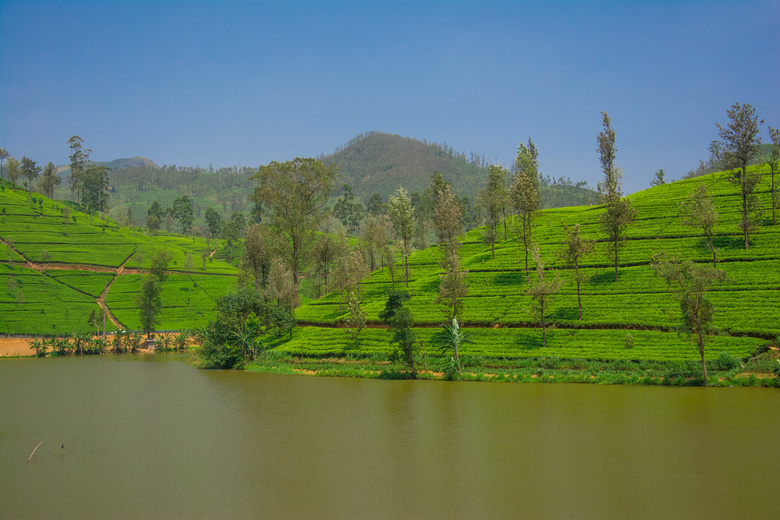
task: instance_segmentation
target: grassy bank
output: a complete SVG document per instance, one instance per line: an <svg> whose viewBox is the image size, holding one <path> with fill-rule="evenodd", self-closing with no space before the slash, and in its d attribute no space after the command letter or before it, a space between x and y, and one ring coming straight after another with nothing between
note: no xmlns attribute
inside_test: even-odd
<svg viewBox="0 0 780 520"><path fill-rule="evenodd" d="M700 364L694 361L669 361L591 360L580 358L563 359L558 357L486 358L479 356L467 356L463 358L463 373L454 377L448 372L449 359L437 355L419 359L418 379L433 380L456 379L466 381L483 381L517 383L561 383L628 384L675 386L699 386L703 384ZM341 357L308 357L270 351L246 367L246 371L333 377L352 377L382 379L408 379L409 373L391 362L387 355L376 353L369 355L348 355ZM708 366L709 373L708 386L780 387L780 379L777 375L778 363L770 353L759 354L745 362L722 351Z"/></svg>

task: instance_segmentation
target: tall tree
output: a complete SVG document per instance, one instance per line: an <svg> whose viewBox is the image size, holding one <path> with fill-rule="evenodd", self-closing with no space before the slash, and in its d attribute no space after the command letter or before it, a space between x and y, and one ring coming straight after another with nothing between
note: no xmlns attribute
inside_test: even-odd
<svg viewBox="0 0 780 520"><path fill-rule="evenodd" d="M507 172L502 166L494 165L490 165L488 172L487 187L479 192L478 203L484 211L486 219L484 238L491 246L492 258L495 259L495 243L498 237L498 227L504 214L504 211L507 204L509 194L506 183L506 178Z"/></svg>
<svg viewBox="0 0 780 520"><path fill-rule="evenodd" d="M3 162L10 156L9 152L5 149L4 148L0 148L0 178L5 178L4 171Z"/></svg>
<svg viewBox="0 0 780 520"><path fill-rule="evenodd" d="M336 202L333 209L333 215L336 219L340 220L343 226L348 230L351 235L356 232L364 213L363 207L359 202L355 202L354 194L350 185L346 183L342 187L343 195Z"/></svg>
<svg viewBox="0 0 780 520"><path fill-rule="evenodd" d="M618 282L619 251L625 238L625 233L629 225L636 220L636 210L630 204L629 199L623 199L620 180L622 175L615 161L617 148L615 146L616 134L611 125L611 120L606 112L602 112L603 120L603 130L597 135L597 150L604 175L603 181L599 183L598 188L605 206L605 211L599 218L602 230L607 234L612 256L614 261L615 281Z"/></svg>
<svg viewBox="0 0 780 520"><path fill-rule="evenodd" d="M153 216L157 218L158 222L158 227L162 220L162 219L165 214L165 212L157 200L154 200L147 211L147 217L151 217Z"/></svg>
<svg viewBox="0 0 780 520"><path fill-rule="evenodd" d="M380 311L378 318L391 326L389 330L393 335L390 343L396 346L392 358L398 361L411 370L411 377L416 379L416 369L414 357L416 350L417 338L412 328L414 324L411 312L402 305L411 298L408 292L392 290L389 294L384 310Z"/></svg>
<svg viewBox="0 0 780 520"><path fill-rule="evenodd" d="M519 145L514 167L515 173L510 192L510 199L516 218L518 229L518 235L522 237L525 256L525 267L526 275L529 276L529 268L528 259L532 237L532 225L534 217L538 214L541 205L540 188L540 179L538 157L538 151L530 137L527 146L523 143Z"/></svg>
<svg viewBox="0 0 780 520"><path fill-rule="evenodd" d="M159 321L159 313L162 307L160 293L161 291L159 278L153 274L147 274L142 280L141 290L136 297L136 302L139 308L139 316L143 330L149 338L154 327Z"/></svg>
<svg viewBox="0 0 780 520"><path fill-rule="evenodd" d="M287 263L292 273L295 296L292 308L298 307L298 289L301 278L310 260L310 250L313 243L313 237L318 228L323 215L323 207L330 195L338 169L334 163L326 167L321 161L310 158L296 158L295 160L281 163L275 161L266 166L262 166L254 177L259 183L252 196L254 201L261 204L270 213L269 220L272 227L285 238L282 248Z"/></svg>
<svg viewBox="0 0 780 520"><path fill-rule="evenodd" d="M39 184L39 188L42 194L48 198L52 199L54 195L54 190L57 185L61 184L61 178L56 173L56 167L52 162L48 162L44 170Z"/></svg>
<svg viewBox="0 0 780 520"><path fill-rule="evenodd" d="M713 255L713 267L717 268L717 263L716 250L712 240L714 232L714 227L717 223L718 219L718 214L713 202L712 198L708 193L706 185L702 182L690 196L682 203L683 219L683 223L689 226L701 228L705 236Z"/></svg>
<svg viewBox="0 0 780 520"><path fill-rule="evenodd" d="M666 184L666 175L664 169L660 169L655 172L653 180L651 182L651 187L658 186Z"/></svg>
<svg viewBox="0 0 780 520"><path fill-rule="evenodd" d="M463 300L469 291L467 280L468 270L462 270L458 253L456 247L447 248L445 259L440 264L444 272L440 277L439 294L436 300L437 303L445 303L449 309L448 319L462 317L464 301Z"/></svg>
<svg viewBox="0 0 780 520"><path fill-rule="evenodd" d="M207 229L209 234L211 238L215 238L220 236L221 232L222 222L221 218L218 212L212 208L208 207L205 212L205 220L207 225Z"/></svg>
<svg viewBox="0 0 780 520"><path fill-rule="evenodd" d="M388 205L388 211L396 236L400 241L401 248L404 264L404 282L406 287L408 287L409 281L409 271L408 258L411 253L411 243L414 232L414 211L411 204L411 200L404 189L400 187L394 196L390 197Z"/></svg>
<svg viewBox="0 0 780 520"><path fill-rule="evenodd" d="M670 291L681 307L683 328L688 332L696 335L702 366L704 384L707 385L708 379L705 357L705 336L709 331L711 322L716 309L706 296L707 292L716 284L725 281L727 277L725 272L703 264L697 264L689 260L670 259L662 254L655 254L653 258L651 265L655 272L667 281Z"/></svg>
<svg viewBox="0 0 780 520"><path fill-rule="evenodd" d="M41 167L37 166L35 161L23 155L20 165L21 173L23 177L27 179L28 191L28 196L31 197L31 193L33 181L38 177L41 171Z"/></svg>
<svg viewBox="0 0 780 520"><path fill-rule="evenodd" d="M189 234L191 230L194 219L193 210L191 202L187 195L183 195L182 197L176 199L173 204L170 211L172 216L180 222L182 226L182 230L184 234Z"/></svg>
<svg viewBox="0 0 780 520"><path fill-rule="evenodd" d="M272 255L272 246L267 228L260 224L253 223L248 226L245 241L245 250L242 256L240 264L240 271L249 275L256 291L263 293L267 287L269 273Z"/></svg>
<svg viewBox="0 0 780 520"><path fill-rule="evenodd" d="M531 251L536 265L536 279L532 281L530 286L525 290L525 294L532 297L534 304L534 313L539 320L542 328L543 336L543 348L546 348L546 327L545 314L549 303L560 290L563 285L564 281L557 273L553 279L549 278L545 279L545 267L546 265L541 256L538 246L534 244Z"/></svg>
<svg viewBox="0 0 780 520"><path fill-rule="evenodd" d="M331 284L330 276L332 272L333 263L339 258L348 254L349 246L349 242L342 227L337 233L322 233L317 236L312 251L312 255L316 271L321 281L319 292L321 295L323 290L328 291Z"/></svg>
<svg viewBox="0 0 780 520"><path fill-rule="evenodd" d="M776 214L777 204L778 206L775 182L775 175L780 165L780 129L774 129L769 126L769 132L772 143L770 150L765 157L765 162L770 166L771 180L771 201L773 225L777 224Z"/></svg>
<svg viewBox="0 0 780 520"><path fill-rule="evenodd" d="M561 258L566 264L575 268L575 279L577 288L577 292L579 315L579 319L583 320L583 310L581 300L581 283L585 280L580 270L580 263L582 259L593 252L595 245L595 241L591 240L586 240L581 237L579 223L571 227L564 225L565 238L563 244L563 248L561 252Z"/></svg>
<svg viewBox="0 0 780 520"><path fill-rule="evenodd" d="M353 292L350 295L348 307L348 314L345 320L346 329L345 330L347 336L350 342L349 348L359 348L360 345L359 340L361 333L366 327L366 318L365 314L361 308L360 302Z"/></svg>
<svg viewBox="0 0 780 520"><path fill-rule="evenodd" d="M457 237L460 233L462 228L462 223L463 209L458 198L452 193L450 184L444 184L440 191L435 198L434 215L434 221L439 242L444 245L449 250L457 247Z"/></svg>
<svg viewBox="0 0 780 520"><path fill-rule="evenodd" d="M21 173L19 169L19 161L12 157L8 157L6 167L6 177L8 181L14 184L16 183Z"/></svg>
<svg viewBox="0 0 780 520"><path fill-rule="evenodd" d="M363 233L362 231L361 240L369 265L370 270L373 272L382 262L382 251L385 245L391 241L392 225L387 215L370 215L362 221Z"/></svg>
<svg viewBox="0 0 780 520"><path fill-rule="evenodd" d="M91 153L91 149L85 149L82 147L83 139L74 134L67 142L71 150L71 155L69 156L71 169L71 184L70 188L72 193L76 196L76 202L80 203L81 178L88 159Z"/></svg>
<svg viewBox="0 0 780 520"><path fill-rule="evenodd" d="M83 204L87 212L91 214L96 211L99 213L108 209L108 174L109 168L104 165L98 165L90 164L81 174L81 188L83 195Z"/></svg>
<svg viewBox="0 0 780 520"><path fill-rule="evenodd" d="M740 186L742 202L740 227L743 231L745 242L745 249L749 249L749 233L753 226L753 221L750 217L751 210L757 210L757 201L753 191L760 180L759 173L748 174L747 166L760 150L761 139L758 135L759 125L763 124L763 120L759 121L754 108L749 104L735 103L727 112L730 121L726 127L716 123L719 130L720 148L723 160L728 168L738 170L733 176L732 181Z"/></svg>

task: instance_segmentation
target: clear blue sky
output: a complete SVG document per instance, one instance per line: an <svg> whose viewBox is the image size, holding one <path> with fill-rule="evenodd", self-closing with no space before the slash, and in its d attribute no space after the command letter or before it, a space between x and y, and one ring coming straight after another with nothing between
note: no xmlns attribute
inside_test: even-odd
<svg viewBox="0 0 780 520"><path fill-rule="evenodd" d="M766 122L760 135L767 141L767 126L780 127L780 2L776 0L730 2L716 1L517 1L393 2L321 1L251 2L8 1L0 0L0 145L17 158L26 155L41 163L68 163L68 137L81 135L96 161L143 155L161 164L239 166L329 153L359 133L375 130L446 143L458 151L482 153L495 162L511 164L519 143L531 136L539 149L543 173L596 183L601 176L595 147L603 110L609 113L617 134L618 162L625 172L624 189L630 192L645 188L659 167L677 179L707 156L707 145L717 137L716 122L726 123L726 111L734 102L751 103Z"/></svg>

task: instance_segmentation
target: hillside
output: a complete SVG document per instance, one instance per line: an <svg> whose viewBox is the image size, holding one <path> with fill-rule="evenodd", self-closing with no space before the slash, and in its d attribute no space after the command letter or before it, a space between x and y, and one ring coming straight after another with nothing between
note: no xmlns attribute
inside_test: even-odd
<svg viewBox="0 0 780 520"><path fill-rule="evenodd" d="M422 193L429 184L434 171L439 171L445 180L452 183L454 192L459 196L475 201L479 190L484 189L487 177L487 163L483 157L472 153L470 159L446 146L381 132L370 132L357 136L333 153L322 158L325 164L334 163L338 165L342 181L351 185L356 196L365 202L376 192L386 201L401 185L410 193ZM547 185L542 187L542 204L545 208L587 204L597 200L597 193L583 186L569 183L555 183L548 181Z"/></svg>
<svg viewBox="0 0 780 520"><path fill-rule="evenodd" d="M112 170L124 168L136 168L141 167L160 168L154 161L145 157L136 156L131 158L121 158L106 162L101 162L89 161L89 164L101 165L109 167ZM57 167L56 172L65 178L70 175L70 164L65 164Z"/></svg>
<svg viewBox="0 0 780 520"><path fill-rule="evenodd" d="M205 239L173 235L151 237L143 233L73 211L68 215L64 205L35 193L30 201L26 192L13 188L3 180L0 196L0 334L63 334L88 331L87 319L92 311L100 311L106 304L109 311L107 330L140 328L140 323L134 298L140 287L141 274L138 270L149 268L153 251L163 248L172 253L168 279L163 284L160 329L181 329L203 325L213 318L214 299L231 290L236 278L236 268L214 257L217 241L211 241L211 249Z"/></svg>
<svg viewBox="0 0 780 520"><path fill-rule="evenodd" d="M549 266L567 280L560 294L552 302L547 319L555 325L548 335L546 348L541 347L541 332L531 311L531 297L523 295L527 284L516 240L500 243L492 260L489 246L482 243L479 228L464 235L460 254L470 290L465 300L464 321L475 342L464 347L464 354L492 359L555 356L564 358L658 360L696 360L698 355L688 336L675 332L680 322L680 307L668 292L664 281L655 276L649 265L652 253L662 251L700 262L711 262L711 253L697 229L682 225L679 205L701 181L706 183L721 216L715 231L720 268L726 271L731 281L717 287L710 295L716 309L714 324L719 333L709 339L707 356L712 360L721 350L745 358L780 332L780 229L765 219L751 236L751 248L745 251L737 223L740 204L738 190L722 173L698 179L685 180L648 189L628 197L638 212L638 221L628 229L629 239L620 254L620 281L616 283L598 220L603 207L576 207L545 210L536 220L533 233ZM447 310L436 302L441 271L437 247L415 252L410 260L412 278L409 290L413 297L406 305L412 312L420 338L430 343L437 326L446 321ZM336 294L297 309L298 320L325 327L304 329L280 349L308 355L332 355L343 351L347 342L343 331L332 327L346 316L346 309L340 306ZM599 240L595 253L583 262L587 282L583 286L584 320L578 321L576 291L572 271L556 258L563 239L563 225L580 224L584 238ZM391 285L388 269L374 272L363 284L362 300L369 322L377 323ZM385 330L368 329L361 346L363 353L389 351L389 336ZM766 208L769 180L765 175L759 191ZM633 338L633 346L627 349L626 334Z"/></svg>

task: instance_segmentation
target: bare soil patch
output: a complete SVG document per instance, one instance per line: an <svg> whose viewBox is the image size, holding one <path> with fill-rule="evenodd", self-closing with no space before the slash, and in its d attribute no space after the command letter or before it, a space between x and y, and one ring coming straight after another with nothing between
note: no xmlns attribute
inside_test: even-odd
<svg viewBox="0 0 780 520"><path fill-rule="evenodd" d="M30 338L0 338L0 357L17 356L32 356L36 353L29 347Z"/></svg>

